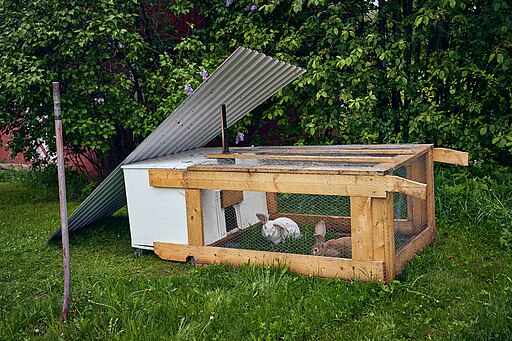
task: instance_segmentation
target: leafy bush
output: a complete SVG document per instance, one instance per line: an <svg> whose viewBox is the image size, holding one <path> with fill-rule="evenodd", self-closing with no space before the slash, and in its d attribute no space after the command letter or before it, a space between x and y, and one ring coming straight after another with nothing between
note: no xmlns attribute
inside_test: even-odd
<svg viewBox="0 0 512 341"><path fill-rule="evenodd" d="M510 168L493 165L488 165L481 168L460 169L456 167L440 166L436 172L436 215L438 219L450 225L456 230L476 234L491 236L490 242L498 243L507 250L512 250L512 196L512 173Z"/></svg>
<svg viewBox="0 0 512 341"><path fill-rule="evenodd" d="M257 125L268 120L275 120L286 143L388 143L420 141L470 151L475 160L496 159L504 165L512 161L512 73L510 48L512 40L511 7L507 0L413 1L242 0L171 1L139 0L119 3L103 0L88 2L88 7L74 1L53 1L51 8L43 1L22 2L10 0L0 2L0 17L10 18L0 22L0 126L15 134L11 146L17 151L27 150L28 157L35 152L30 136L44 138L52 145L53 123L45 117L52 109L49 80L61 80L65 133L68 146L77 153L91 152L102 158L109 158L108 167L114 167L186 97L185 85L196 87L201 81L201 71L210 72L238 46L242 45L306 68L309 72L255 111L236 128L244 131L249 123ZM161 25L167 19L170 25Z"/></svg>
<svg viewBox="0 0 512 341"><path fill-rule="evenodd" d="M30 188L46 190L56 196L58 192L58 183L57 166L54 164L50 164L45 166L34 167L29 169L17 169L0 171L0 182L20 183L25 185ZM96 181L88 181L85 176L74 170L67 168L65 171L67 196L68 200L75 201L84 200L97 185Z"/></svg>

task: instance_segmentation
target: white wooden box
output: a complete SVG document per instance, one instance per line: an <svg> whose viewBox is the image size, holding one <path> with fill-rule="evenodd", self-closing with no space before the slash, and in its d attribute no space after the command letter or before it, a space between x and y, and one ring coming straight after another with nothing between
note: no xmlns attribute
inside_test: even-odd
<svg viewBox="0 0 512 341"><path fill-rule="evenodd" d="M156 188L149 185L148 169L180 169L184 170L189 166L201 164L217 164L216 160L206 159L204 155L218 152L218 148L203 148L122 166L125 181L132 247L152 250L154 242L163 242L188 245L189 239L187 225L185 190L178 188ZM203 209L202 214L204 229L204 240L205 246L211 244L227 236L225 210L221 205L220 190L201 190L201 200ZM236 229L243 229L259 223L255 213L260 212L267 213L266 195L262 192L244 192L242 202L233 206L236 213ZM244 159L236 163L248 163Z"/></svg>

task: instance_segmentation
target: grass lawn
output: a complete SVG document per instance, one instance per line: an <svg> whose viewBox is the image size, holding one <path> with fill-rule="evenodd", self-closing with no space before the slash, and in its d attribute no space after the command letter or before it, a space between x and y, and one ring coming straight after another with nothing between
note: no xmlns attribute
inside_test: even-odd
<svg viewBox="0 0 512 341"><path fill-rule="evenodd" d="M238 268L221 265L200 267L164 261L149 253L135 259L130 245L129 226L126 210L122 210L113 217L75 234L71 239L72 300L67 324L60 323L63 288L61 247L59 243L45 244L46 240L59 224L59 204L55 189L39 188L0 174L0 243L3 247L0 257L0 340L43 338L48 339L195 340L267 340L284 339L297 340L440 339L479 339L512 340L512 259L509 240L504 232L512 230L512 168L487 174L447 167L436 169L436 202L438 225L438 240L416 257L397 280L388 285L298 276L284 268L245 266ZM70 202L69 211L77 207L78 202Z"/></svg>

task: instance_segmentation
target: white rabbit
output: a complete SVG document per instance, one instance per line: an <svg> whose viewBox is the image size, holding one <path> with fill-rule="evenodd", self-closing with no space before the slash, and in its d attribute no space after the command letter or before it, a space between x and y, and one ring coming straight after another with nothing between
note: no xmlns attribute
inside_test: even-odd
<svg viewBox="0 0 512 341"><path fill-rule="evenodd" d="M292 220L288 218L284 217L278 218L274 220L269 220L269 216L265 214L255 213L262 225L262 233L263 237L269 240L276 245L280 243L285 239L289 237L296 238L300 238L301 236L300 230L298 225Z"/></svg>

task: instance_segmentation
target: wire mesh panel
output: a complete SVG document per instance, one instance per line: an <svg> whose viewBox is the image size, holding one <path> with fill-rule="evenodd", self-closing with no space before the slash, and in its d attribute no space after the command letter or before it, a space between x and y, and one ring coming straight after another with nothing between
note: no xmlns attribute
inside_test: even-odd
<svg viewBox="0 0 512 341"><path fill-rule="evenodd" d="M409 243L427 227L427 201L421 199L399 193L394 193L395 238L395 248L397 252ZM403 177L421 183L426 183L426 154L416 158L410 163L394 171L393 175Z"/></svg>
<svg viewBox="0 0 512 341"><path fill-rule="evenodd" d="M225 237L211 245L213 246L308 255L313 253L318 256L350 258L351 254L350 233L350 202L348 197L325 195L317 195L282 193L271 193L243 192L241 201L240 196L233 191L226 191L222 193L223 201L233 204L222 209L226 231ZM235 195L239 199L232 199Z"/></svg>

